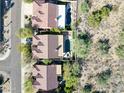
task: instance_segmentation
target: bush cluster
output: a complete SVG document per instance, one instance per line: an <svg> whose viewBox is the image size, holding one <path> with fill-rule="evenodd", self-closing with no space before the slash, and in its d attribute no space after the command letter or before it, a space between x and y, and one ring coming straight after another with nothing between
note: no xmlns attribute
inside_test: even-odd
<svg viewBox="0 0 124 93"><path fill-rule="evenodd" d="M92 12L92 14L88 16L88 22L90 26L94 27L98 27L100 24L102 20L103 19L109 16L109 14L112 9L109 5L102 7L101 10L99 10Z"/></svg>

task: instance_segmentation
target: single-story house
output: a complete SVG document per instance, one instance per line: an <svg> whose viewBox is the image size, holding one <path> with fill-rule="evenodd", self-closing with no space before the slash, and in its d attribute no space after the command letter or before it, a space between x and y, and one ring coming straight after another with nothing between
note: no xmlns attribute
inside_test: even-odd
<svg viewBox="0 0 124 93"><path fill-rule="evenodd" d="M33 87L37 90L49 91L57 88L59 83L58 80L57 76L58 78L58 71L59 73L60 75L61 73L60 74L61 70L61 65L59 65L59 69L57 65L35 65L33 69Z"/></svg>
<svg viewBox="0 0 124 93"><path fill-rule="evenodd" d="M59 58L63 58L63 35L34 35L32 41L32 55L34 59L52 59Z"/></svg>
<svg viewBox="0 0 124 93"><path fill-rule="evenodd" d="M34 1L33 4L33 10L32 25L34 27L36 27L40 29L44 29L59 28L57 27L61 28L65 28L65 19L66 15L65 11L66 13L65 5L59 5L51 3L43 3L42 0L41 1L39 0L41 2L38 2Z"/></svg>

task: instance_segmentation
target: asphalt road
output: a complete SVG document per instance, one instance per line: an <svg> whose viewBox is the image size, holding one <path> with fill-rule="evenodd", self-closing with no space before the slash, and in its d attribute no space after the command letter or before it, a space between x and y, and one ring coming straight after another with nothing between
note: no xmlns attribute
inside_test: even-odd
<svg viewBox="0 0 124 93"><path fill-rule="evenodd" d="M19 38L16 37L16 34L18 30L21 26L21 0L13 0L14 4L15 3L13 7L11 8L12 10L12 15L11 13L12 18L11 16L12 23L11 26L12 24L11 31L11 52L9 56L6 60L0 62L0 71L6 71L9 75L10 73L11 83L11 93L21 93L21 55L19 51L18 52L17 47L20 43L21 42Z"/></svg>

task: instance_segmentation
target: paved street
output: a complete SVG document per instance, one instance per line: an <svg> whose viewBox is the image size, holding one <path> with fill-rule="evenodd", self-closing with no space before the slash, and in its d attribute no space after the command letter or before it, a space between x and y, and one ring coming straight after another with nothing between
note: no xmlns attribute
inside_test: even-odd
<svg viewBox="0 0 124 93"><path fill-rule="evenodd" d="M12 15L11 21L12 19L11 35L11 41L12 45L11 52L8 58L5 60L1 62L0 63L0 70L5 71L10 74L11 80L11 86L12 88L11 93L21 93L21 56L18 50L17 49L17 45L21 44L20 43L20 39L16 37L16 33L20 27L21 25L21 0L13 0L14 4L15 3L13 7L12 8L12 12L11 17Z"/></svg>

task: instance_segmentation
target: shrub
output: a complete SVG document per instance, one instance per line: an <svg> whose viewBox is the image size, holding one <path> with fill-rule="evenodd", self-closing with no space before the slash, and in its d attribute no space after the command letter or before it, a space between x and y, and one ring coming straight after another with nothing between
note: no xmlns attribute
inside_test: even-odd
<svg viewBox="0 0 124 93"><path fill-rule="evenodd" d="M102 54L107 54L108 53L110 48L109 41L108 39L103 39L99 40L98 44L99 42L99 50L100 50Z"/></svg>
<svg viewBox="0 0 124 93"><path fill-rule="evenodd" d="M23 38L32 38L33 34L33 30L30 28L22 28L19 30L19 34L18 37Z"/></svg>
<svg viewBox="0 0 124 93"><path fill-rule="evenodd" d="M91 93L106 93L106 91L94 91Z"/></svg>
<svg viewBox="0 0 124 93"><path fill-rule="evenodd" d="M66 83L65 87L70 89L73 90L77 87L78 82L78 78L74 76L68 76L67 80L66 78Z"/></svg>
<svg viewBox="0 0 124 93"><path fill-rule="evenodd" d="M25 19L28 19L28 17L29 16L25 15Z"/></svg>
<svg viewBox="0 0 124 93"><path fill-rule="evenodd" d="M79 66L79 63L72 63L72 64L68 62L65 62L67 63L63 65L63 71L64 73L63 74L65 82L65 88L64 89L66 93L72 93L73 90L76 89L79 82L78 83L79 79L78 75L80 74L81 70Z"/></svg>
<svg viewBox="0 0 124 93"><path fill-rule="evenodd" d="M57 33L61 33L61 30L58 28L52 28L51 31Z"/></svg>
<svg viewBox="0 0 124 93"><path fill-rule="evenodd" d="M109 14L111 10L111 8L107 6L105 6L100 9L102 10L99 10L92 12L92 14L88 16L88 24L93 27L98 27L100 24L102 20L103 19L109 16Z"/></svg>
<svg viewBox="0 0 124 93"><path fill-rule="evenodd" d="M120 59L124 59L124 28L122 28L122 30L119 34L119 45L115 50L116 54Z"/></svg>
<svg viewBox="0 0 124 93"><path fill-rule="evenodd" d="M85 13L89 11L89 6L87 1L86 3L86 0L81 4L81 9L83 13Z"/></svg>
<svg viewBox="0 0 124 93"><path fill-rule="evenodd" d="M120 59L124 59L124 45L119 45L116 49L116 53Z"/></svg>
<svg viewBox="0 0 124 93"><path fill-rule="evenodd" d="M90 26L94 27L98 27L100 23L101 19L101 18L98 17L98 13L97 15L92 15L88 16L88 22Z"/></svg>
<svg viewBox="0 0 124 93"><path fill-rule="evenodd" d="M28 63L31 62L32 56L31 46L32 45L28 44L21 43L21 44L18 48L21 53L23 54L23 57L24 61L23 59L24 63Z"/></svg>
<svg viewBox="0 0 124 93"><path fill-rule="evenodd" d="M103 7L101 10L101 18L108 17L111 10L109 10L111 9L107 7Z"/></svg>
<svg viewBox="0 0 124 93"><path fill-rule="evenodd" d="M46 59L42 61L45 65L48 65L52 63L52 60L50 60Z"/></svg>
<svg viewBox="0 0 124 93"><path fill-rule="evenodd" d="M72 70L71 71L72 75L77 76L79 76L81 72L81 67L79 63L75 62L72 66Z"/></svg>
<svg viewBox="0 0 124 93"><path fill-rule="evenodd" d="M80 25L80 24L82 20L80 16L77 20L76 25L76 26Z"/></svg>
<svg viewBox="0 0 124 93"><path fill-rule="evenodd" d="M32 79L30 78L26 80L25 79L24 85L24 89L25 93L33 93L33 92Z"/></svg>
<svg viewBox="0 0 124 93"><path fill-rule="evenodd" d="M65 32L65 29L61 28L53 28L52 27L51 32L61 34L59 33Z"/></svg>
<svg viewBox="0 0 124 93"><path fill-rule="evenodd" d="M27 56L31 54L31 46L32 45L28 44L21 43L20 50L23 54L25 56Z"/></svg>
<svg viewBox="0 0 124 93"><path fill-rule="evenodd" d="M98 75L97 80L98 78L97 82L102 85L106 84L108 80L111 76L112 72L110 69L107 69L107 70L100 73Z"/></svg>
<svg viewBox="0 0 124 93"><path fill-rule="evenodd" d="M86 84L83 89L83 93L90 93L92 90L92 85L90 84Z"/></svg>
<svg viewBox="0 0 124 93"><path fill-rule="evenodd" d="M77 38L75 38L73 51L74 51L75 54L76 52L77 57L84 59L85 59L90 49L92 41L91 40L91 35L89 33L85 32L81 33L80 33Z"/></svg>
<svg viewBox="0 0 124 93"><path fill-rule="evenodd" d="M122 45L124 45L124 31L122 30L119 34L119 43Z"/></svg>

